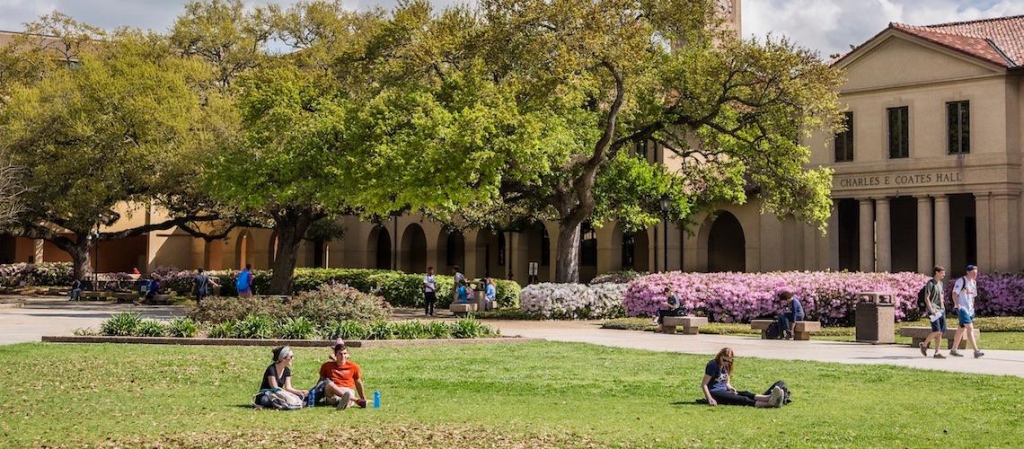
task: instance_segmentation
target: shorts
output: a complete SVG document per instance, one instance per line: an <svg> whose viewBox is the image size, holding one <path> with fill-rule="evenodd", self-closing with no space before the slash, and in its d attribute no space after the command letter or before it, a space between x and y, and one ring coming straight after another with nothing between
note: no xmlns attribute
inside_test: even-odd
<svg viewBox="0 0 1024 449"><path fill-rule="evenodd" d="M958 323L959 327L966 327L966 325L973 323L974 314L969 314L963 309L958 309Z"/></svg>
<svg viewBox="0 0 1024 449"><path fill-rule="evenodd" d="M340 401L340 397L331 395L325 398L326 402L331 405L336 405ZM347 392L346 391L350 393L353 399L357 398L355 390L345 387L337 387L338 391L339 389L341 393Z"/></svg>
<svg viewBox="0 0 1024 449"><path fill-rule="evenodd" d="M947 328L945 319L945 315L943 314L936 320L930 322L932 332L946 332Z"/></svg>

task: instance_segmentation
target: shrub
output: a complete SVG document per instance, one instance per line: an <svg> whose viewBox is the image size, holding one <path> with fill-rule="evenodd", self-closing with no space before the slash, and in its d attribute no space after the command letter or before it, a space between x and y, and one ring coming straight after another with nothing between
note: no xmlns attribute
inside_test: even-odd
<svg viewBox="0 0 1024 449"><path fill-rule="evenodd" d="M173 337L186 338L193 338L198 335L199 327L197 323L191 319L186 317L179 317L170 321L168 328L168 334Z"/></svg>
<svg viewBox="0 0 1024 449"><path fill-rule="evenodd" d="M251 314L271 317L275 321L282 320L288 316L290 307L278 297L265 297L256 296L248 298L238 297L211 297L204 299L200 305L187 311L187 316L200 323L216 324L234 320L240 320Z"/></svg>
<svg viewBox="0 0 1024 449"><path fill-rule="evenodd" d="M155 320L142 320L136 328L134 335L141 337L164 337L167 333L167 326L160 322Z"/></svg>
<svg viewBox="0 0 1024 449"><path fill-rule="evenodd" d="M368 326L358 322L352 321L338 321L327 325L321 329L321 336L325 339L331 340L341 338L344 340L359 340L366 339L369 332Z"/></svg>
<svg viewBox="0 0 1024 449"><path fill-rule="evenodd" d="M17 287L22 285L45 286L69 286L73 280L72 264L67 262L45 262L31 265L24 263L6 264L0 265L0 287Z"/></svg>
<svg viewBox="0 0 1024 449"><path fill-rule="evenodd" d="M926 276L912 273L783 272L754 274L736 273L682 273L677 272L650 275L639 278L629 284L624 303L627 316L653 316L664 298L665 287L672 287L686 308L713 321L726 322L747 322L751 319L766 316L775 316L782 307L777 299L780 291L789 290L800 298L808 318L821 321L827 325L848 325L852 322L857 292L877 291L894 293L896 320L915 319L919 313L916 302L917 293L927 280Z"/></svg>
<svg viewBox="0 0 1024 449"><path fill-rule="evenodd" d="M381 297L363 293L353 288L334 284L326 284L321 286L316 290L301 293L293 297L284 306L289 317L304 317L312 322L316 326L321 327L334 322L354 320L360 322L366 322L389 319L391 312L391 307Z"/></svg>
<svg viewBox="0 0 1024 449"><path fill-rule="evenodd" d="M591 280L589 284L592 286L602 284L627 284L633 280L649 273L629 270L624 271L614 272L600 275Z"/></svg>
<svg viewBox="0 0 1024 449"><path fill-rule="evenodd" d="M100 332L92 328L86 327L88 328L77 328L73 330L73 335L78 336L96 336L100 335Z"/></svg>
<svg viewBox="0 0 1024 449"><path fill-rule="evenodd" d="M210 338L234 338L236 334L235 329L236 321L226 321L213 325L210 329L208 336Z"/></svg>
<svg viewBox="0 0 1024 449"><path fill-rule="evenodd" d="M431 338L431 332L429 326L417 320L412 321L392 322L392 333L395 339L407 340Z"/></svg>
<svg viewBox="0 0 1024 449"><path fill-rule="evenodd" d="M109 336L131 336L135 333L142 320L140 314L133 312L122 312L114 315L110 318L102 323L101 328L102 335Z"/></svg>
<svg viewBox="0 0 1024 449"><path fill-rule="evenodd" d="M520 307L526 312L542 315L547 318L562 319L582 319L613 318L622 315L623 309L621 292L625 292L625 287L619 284L602 284L592 287L582 284L564 284L542 283L529 286L522 290L520 297Z"/></svg>
<svg viewBox="0 0 1024 449"><path fill-rule="evenodd" d="M299 317L295 318L288 318L279 325L277 336L284 339L299 339L303 340L315 338L317 332L316 326L311 321L304 317Z"/></svg>
<svg viewBox="0 0 1024 449"><path fill-rule="evenodd" d="M385 321L377 321L370 324L364 338L371 340L385 340L394 339L393 329L389 322Z"/></svg>
<svg viewBox="0 0 1024 449"><path fill-rule="evenodd" d="M452 338L452 327L448 323L440 321L433 321L426 326L430 336L429 338L440 339L445 339Z"/></svg>
<svg viewBox="0 0 1024 449"><path fill-rule="evenodd" d="M471 317L456 320L453 326L451 334L454 338L460 339L475 338L490 337L500 335L497 331Z"/></svg>
<svg viewBox="0 0 1024 449"><path fill-rule="evenodd" d="M1019 316L1024 315L1024 274L1016 273L980 273L977 278L978 296L975 303L975 311L978 316ZM952 307L953 301L952 289L957 279L953 278L944 281L945 296L948 310Z"/></svg>
<svg viewBox="0 0 1024 449"><path fill-rule="evenodd" d="M478 312L473 315L477 319L513 320L543 320L547 318L539 313L526 311L521 309L494 309L496 310Z"/></svg>
<svg viewBox="0 0 1024 449"><path fill-rule="evenodd" d="M251 314L234 324L233 329L233 338L258 339L268 339L273 337L275 333L275 322L271 317L264 315L259 315Z"/></svg>

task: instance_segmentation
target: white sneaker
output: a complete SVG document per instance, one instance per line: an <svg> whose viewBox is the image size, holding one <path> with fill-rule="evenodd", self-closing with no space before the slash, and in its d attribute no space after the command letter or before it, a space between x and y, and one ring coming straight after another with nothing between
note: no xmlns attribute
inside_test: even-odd
<svg viewBox="0 0 1024 449"><path fill-rule="evenodd" d="M768 402L771 407L775 407L777 408L782 406L782 401L784 397L784 392L780 387L776 386L771 391L770 396Z"/></svg>
<svg viewBox="0 0 1024 449"><path fill-rule="evenodd" d="M336 407L339 410L343 410L347 409L350 404L352 397L352 391L346 391L340 396L339 401Z"/></svg>

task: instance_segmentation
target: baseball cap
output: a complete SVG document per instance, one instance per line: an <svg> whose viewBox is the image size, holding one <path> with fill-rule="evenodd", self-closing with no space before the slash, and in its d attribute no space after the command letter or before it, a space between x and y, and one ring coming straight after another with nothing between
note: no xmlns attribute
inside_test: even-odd
<svg viewBox="0 0 1024 449"><path fill-rule="evenodd" d="M978 268L974 265L968 265L967 264L966 271L971 272L969 271L973 271Z"/></svg>

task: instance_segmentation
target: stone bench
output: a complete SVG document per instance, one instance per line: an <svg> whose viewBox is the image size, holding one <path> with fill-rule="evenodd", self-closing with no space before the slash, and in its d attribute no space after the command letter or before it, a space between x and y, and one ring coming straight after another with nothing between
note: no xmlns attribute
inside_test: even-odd
<svg viewBox="0 0 1024 449"><path fill-rule="evenodd" d="M681 316L667 316L662 318L662 323L660 329L662 333L673 334L677 333L677 327L683 327L683 333L689 335L695 335L699 333L699 327L708 325L708 321L706 317Z"/></svg>
<svg viewBox="0 0 1024 449"><path fill-rule="evenodd" d="M930 327L903 327L899 329L899 334L904 337L910 337L912 340L911 346L917 348L932 331ZM947 349L952 349L953 341L955 337L956 327L952 327L947 329L943 334L943 339L947 341ZM959 349L966 349L968 342L967 336L964 335ZM980 341L980 332L976 327L973 332L976 341Z"/></svg>
<svg viewBox="0 0 1024 449"><path fill-rule="evenodd" d="M814 321L796 321L794 324L793 334L794 332L794 340L809 340L812 333L820 332L821 328L820 322ZM777 320L752 320L750 322L752 329L760 330L762 339L767 339L767 328L773 323L777 323Z"/></svg>
<svg viewBox="0 0 1024 449"><path fill-rule="evenodd" d="M450 311L457 316L465 316L469 314L477 311L477 303L473 302L466 303L458 302L453 302L450 307Z"/></svg>

